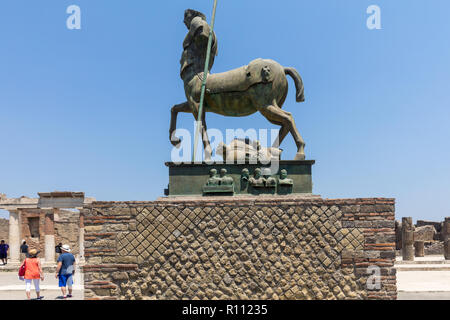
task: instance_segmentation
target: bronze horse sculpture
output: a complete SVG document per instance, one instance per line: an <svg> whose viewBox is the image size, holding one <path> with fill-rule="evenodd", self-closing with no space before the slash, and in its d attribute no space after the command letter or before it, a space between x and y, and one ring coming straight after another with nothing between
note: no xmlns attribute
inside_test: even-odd
<svg viewBox="0 0 450 320"><path fill-rule="evenodd" d="M292 114L282 110L288 91L288 84L287 75L293 78L296 88L296 102L304 102L304 88L302 78L294 68L286 68L272 60L256 59L248 65L228 72L208 75L206 89L204 110L201 121L202 125L201 133L206 159L210 159L212 151L207 133L205 113L211 112L225 116L242 117L260 112L270 123L281 126L278 138L272 146L277 149L286 136L290 132L294 139L297 147L297 153L294 160L305 160L305 144L295 124ZM205 16L201 13L190 9L185 12L184 22L189 31L183 44L183 54L181 60L181 70L180 75L183 80L187 101L172 107L171 111L170 140L174 146L179 147L181 140L175 135L178 112L191 113L198 119L201 86L203 79L207 45L210 29ZM217 54L217 40L214 33L209 70L213 66L214 58Z"/></svg>

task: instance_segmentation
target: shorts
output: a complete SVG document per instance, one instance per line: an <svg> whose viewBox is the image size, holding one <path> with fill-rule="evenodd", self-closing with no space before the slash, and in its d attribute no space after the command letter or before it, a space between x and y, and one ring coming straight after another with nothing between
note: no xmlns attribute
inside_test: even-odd
<svg viewBox="0 0 450 320"><path fill-rule="evenodd" d="M69 286L67 287L71 288L73 284L73 275L71 274L67 275L59 275L59 287L64 287Z"/></svg>
<svg viewBox="0 0 450 320"><path fill-rule="evenodd" d="M7 259L7 254L3 253L0 253L0 259Z"/></svg>

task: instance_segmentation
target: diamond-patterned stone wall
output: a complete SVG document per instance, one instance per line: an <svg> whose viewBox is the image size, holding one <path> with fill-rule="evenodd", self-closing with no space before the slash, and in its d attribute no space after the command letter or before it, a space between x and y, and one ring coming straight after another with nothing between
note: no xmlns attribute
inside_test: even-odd
<svg viewBox="0 0 450 320"><path fill-rule="evenodd" d="M394 230L388 221L394 216L392 200L365 200L373 209L366 213L361 211L369 210L354 200L282 200L276 198L261 200L217 201L205 200L197 202L182 201L121 204L122 210L111 204L93 204L92 208L85 209L88 221L92 221L96 236L86 237L86 251L92 248L91 255L87 252L88 265L85 269L85 278L88 298L103 297L122 299L344 299L395 298L395 272L393 268L394 248L386 241ZM381 267L384 287L374 293L368 290L366 284L368 275L365 271L369 265L377 265ZM120 226L120 215L128 212L128 224ZM99 245L108 246L110 252L98 254ZM376 209L377 203L389 204L382 208ZM127 271L120 270L120 266L127 266ZM107 233L107 228L117 230ZM87 234L90 227L86 226Z"/></svg>

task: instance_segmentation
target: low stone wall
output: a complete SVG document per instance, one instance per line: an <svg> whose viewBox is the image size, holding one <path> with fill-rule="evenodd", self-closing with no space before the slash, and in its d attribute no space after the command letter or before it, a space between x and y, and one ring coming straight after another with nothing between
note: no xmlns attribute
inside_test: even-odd
<svg viewBox="0 0 450 320"><path fill-rule="evenodd" d="M394 199L370 199L326 200L318 198L260 197L234 198L178 200L164 200L152 202L96 202L84 208L85 222L85 250L86 264L84 268L85 290L85 299L335 299L397 299L396 276L393 266L395 257ZM378 266L381 273L381 287L368 289L369 266Z"/></svg>

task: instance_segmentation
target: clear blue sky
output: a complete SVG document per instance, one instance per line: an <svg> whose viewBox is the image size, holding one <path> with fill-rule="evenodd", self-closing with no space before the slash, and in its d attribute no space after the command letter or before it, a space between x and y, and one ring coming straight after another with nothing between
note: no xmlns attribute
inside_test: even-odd
<svg viewBox="0 0 450 320"><path fill-rule="evenodd" d="M221 72L244 65L258 57L275 59L284 65L297 68L304 78L307 102L295 104L293 82L284 108L293 114L307 145L307 158L318 161L313 170L314 192L328 198L377 197L395 197L397 201L397 217L411 216L415 219L441 220L450 214L450 125L450 28L448 0L370 0L273 1L265 0L219 0L216 28L220 50L212 72ZM4 0L0 6L0 191L11 197L27 196L35 198L37 192L60 190L82 191L100 200L153 200L162 195L168 181L168 171L163 162L170 160L171 145L168 140L170 106L184 101L183 83L179 78L179 59L186 30L182 22L184 10L189 7L205 12L210 20L213 0L132 1L118 0L46 0L42 1ZM246 118L226 119L220 116L207 114L208 126L224 130L228 128L274 128L259 114ZM72 4L80 5L82 12L82 30L67 30L65 9ZM381 6L382 30L368 30L366 9L371 3ZM295 144L289 135L283 144L285 160L295 156ZM179 126L193 130L193 117L180 114Z"/></svg>

